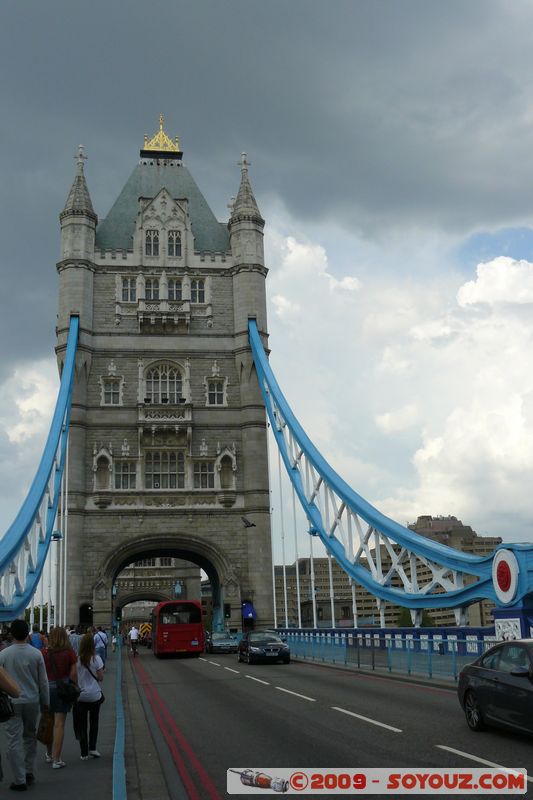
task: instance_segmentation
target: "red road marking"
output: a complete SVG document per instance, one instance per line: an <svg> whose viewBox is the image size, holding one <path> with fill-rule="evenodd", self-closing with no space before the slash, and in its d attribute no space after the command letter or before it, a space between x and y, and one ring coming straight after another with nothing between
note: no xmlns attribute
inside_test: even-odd
<svg viewBox="0 0 533 800"><path fill-rule="evenodd" d="M146 669L135 659L134 665L139 673L140 679L157 721L186 786L187 790L193 792L190 796L190 800L201 800L191 781L190 777L186 772L185 764L175 742L167 731L166 726L170 729L182 750L188 758L198 777L212 800L222 800L212 780L197 757L192 747L179 729L152 683ZM185 780L180 764L185 772L188 781ZM155 708L156 704L160 711Z"/></svg>

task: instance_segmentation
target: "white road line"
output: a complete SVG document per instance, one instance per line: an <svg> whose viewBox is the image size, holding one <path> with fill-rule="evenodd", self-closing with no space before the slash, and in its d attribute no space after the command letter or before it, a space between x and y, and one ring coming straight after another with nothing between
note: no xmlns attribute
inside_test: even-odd
<svg viewBox="0 0 533 800"><path fill-rule="evenodd" d="M316 699L295 692L284 688L282 687L276 686L275 688L283 692L293 695L311 702L316 702Z"/></svg>
<svg viewBox="0 0 533 800"><path fill-rule="evenodd" d="M384 723L378 721L350 711L339 707L331 707L332 709L351 716L361 720L377 726L382 727L391 731L399 733L403 732L402 730Z"/></svg>
<svg viewBox="0 0 533 800"><path fill-rule="evenodd" d="M244 676L249 679L250 679L265 685L270 685L270 683L253 676L247 675Z"/></svg>
<svg viewBox="0 0 533 800"><path fill-rule="evenodd" d="M220 666L220 664L216 662L212 661L208 661L208 663L209 663L216 666Z"/></svg>
<svg viewBox="0 0 533 800"><path fill-rule="evenodd" d="M202 661L206 662L206 664L208 660L202 657L199 657L199 660Z"/></svg>
<svg viewBox="0 0 533 800"><path fill-rule="evenodd" d="M224 667L225 670L238 674L240 674L240 671L238 670L233 669L228 667Z"/></svg>
<svg viewBox="0 0 533 800"><path fill-rule="evenodd" d="M467 759L503 770L503 771L515 774L515 770L496 763L459 750L445 745L435 745L436 747L460 756L462 756ZM527 782L533 783L533 777L527 777Z"/></svg>

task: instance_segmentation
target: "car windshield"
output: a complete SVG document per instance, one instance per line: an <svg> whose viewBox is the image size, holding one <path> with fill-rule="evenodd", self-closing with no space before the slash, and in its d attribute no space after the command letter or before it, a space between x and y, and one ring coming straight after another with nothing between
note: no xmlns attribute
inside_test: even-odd
<svg viewBox="0 0 533 800"><path fill-rule="evenodd" d="M261 642L283 644L282 640L276 634L269 632L255 632L250 635L250 642Z"/></svg>
<svg viewBox="0 0 533 800"><path fill-rule="evenodd" d="M232 640L233 638L230 634L222 633L213 633L212 636L212 640L215 641L228 640Z"/></svg>

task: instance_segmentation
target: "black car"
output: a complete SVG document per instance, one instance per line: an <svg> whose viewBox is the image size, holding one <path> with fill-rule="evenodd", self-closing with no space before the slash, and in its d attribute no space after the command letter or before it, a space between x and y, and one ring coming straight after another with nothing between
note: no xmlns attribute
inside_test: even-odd
<svg viewBox="0 0 533 800"><path fill-rule="evenodd" d="M290 649L286 642L285 643L275 631L258 631L250 631L245 633L239 644L238 659L240 662L245 661L249 664L259 662L270 662L281 661L286 664L290 663Z"/></svg>
<svg viewBox="0 0 533 800"><path fill-rule="evenodd" d="M503 642L493 647L471 664L464 667L459 677L458 690L458 697L465 714L467 723L473 732L481 730L487 725L503 726L524 733L533 734L533 639Z"/></svg>

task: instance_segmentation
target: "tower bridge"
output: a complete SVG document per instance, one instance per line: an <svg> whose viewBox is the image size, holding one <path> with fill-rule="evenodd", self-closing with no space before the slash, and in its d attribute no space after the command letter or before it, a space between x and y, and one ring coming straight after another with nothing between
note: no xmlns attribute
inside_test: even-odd
<svg viewBox="0 0 533 800"><path fill-rule="evenodd" d="M63 621L81 619L108 625L113 615L113 588L122 569L136 560L158 556L188 560L205 571L213 591L213 628L241 628L243 604L264 627L275 623L266 420L267 416L294 495L306 517L311 543L316 537L352 582L353 619L357 621L355 584L374 594L382 626L387 603L408 607L417 625L424 609L453 608L459 625L469 604L485 599L497 603L497 614L519 634L533 629L533 547L525 544L500 544L490 556L466 553L425 537L388 519L345 483L325 461L299 423L285 399L268 362L263 221L250 182L247 155L241 154L239 187L227 223L218 222L184 162L178 139L167 136L162 115L157 133L144 139L140 158L104 220L98 221L85 176L83 147L77 152L75 177L60 217L59 303L56 351L62 382L49 437L36 478L15 521L0 543L1 619L10 620L31 603L53 541L57 541L55 603Z"/></svg>

